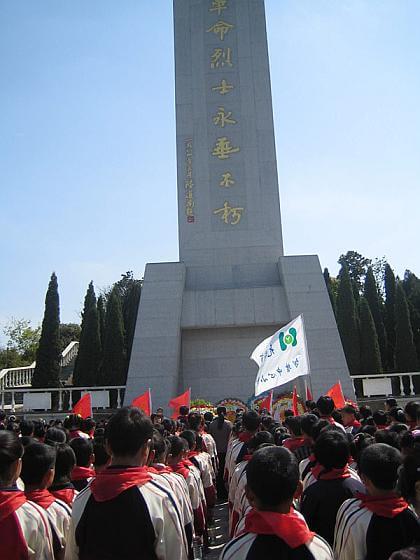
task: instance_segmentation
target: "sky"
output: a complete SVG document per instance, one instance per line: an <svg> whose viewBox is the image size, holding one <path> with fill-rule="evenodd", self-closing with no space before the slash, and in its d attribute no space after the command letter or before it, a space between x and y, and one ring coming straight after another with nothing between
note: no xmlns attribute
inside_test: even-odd
<svg viewBox="0 0 420 560"><path fill-rule="evenodd" d="M145 263L178 260L172 0L146 0L0 0L0 328L12 317L30 319L35 327L42 319L45 293L52 270L58 274L62 322L77 322L89 280L93 280L98 291L110 285L129 269L142 278ZM407 268L420 275L419 229L420 185L420 2L416 0L266 0L268 35L285 255L318 253L322 266L337 274L337 257L351 249L371 258L386 256L397 274L402 275Z"/></svg>

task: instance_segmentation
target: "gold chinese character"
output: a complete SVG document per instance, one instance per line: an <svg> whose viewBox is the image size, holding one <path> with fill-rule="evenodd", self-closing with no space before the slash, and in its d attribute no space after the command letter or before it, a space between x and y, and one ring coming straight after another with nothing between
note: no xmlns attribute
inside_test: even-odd
<svg viewBox="0 0 420 560"><path fill-rule="evenodd" d="M216 12L220 16L223 11L223 10L227 9L227 0L212 0L212 5L210 9L208 10L211 12Z"/></svg>
<svg viewBox="0 0 420 560"><path fill-rule="evenodd" d="M219 209L214 210L212 214L218 215L219 213L221 218L225 224L236 225L240 222L244 208L240 207L231 207L227 201L225 201L223 207Z"/></svg>
<svg viewBox="0 0 420 560"><path fill-rule="evenodd" d="M223 21L218 21L218 22L208 29L207 32L212 32L221 37L219 39L223 41L225 36L228 32L234 28L234 25L227 23Z"/></svg>
<svg viewBox="0 0 420 560"><path fill-rule="evenodd" d="M223 187L228 188L233 185L235 184L235 180L233 178L232 173L228 172L227 172L222 175L222 178L219 184L220 187Z"/></svg>
<svg viewBox="0 0 420 560"><path fill-rule="evenodd" d="M221 126L219 127L224 128L227 124L231 124L233 125L237 123L237 121L236 120L232 118L232 113L231 111L227 112L225 111L224 107L219 107L218 110L217 114L213 117L213 123L217 126Z"/></svg>
<svg viewBox="0 0 420 560"><path fill-rule="evenodd" d="M220 85L212 87L213 92L214 91L218 91L221 95L224 95L230 93L234 88L234 86L227 83L228 82L224 79L223 78L220 84Z"/></svg>
<svg viewBox="0 0 420 560"><path fill-rule="evenodd" d="M226 65L233 67L232 60L232 51L230 47L225 49L223 48L215 48L211 56L211 60L210 65L212 69L222 68Z"/></svg>
<svg viewBox="0 0 420 560"><path fill-rule="evenodd" d="M236 153L240 151L240 147L232 147L230 142L227 137L218 138L215 147L213 148L212 155L217 157L222 160L229 159L231 154Z"/></svg>

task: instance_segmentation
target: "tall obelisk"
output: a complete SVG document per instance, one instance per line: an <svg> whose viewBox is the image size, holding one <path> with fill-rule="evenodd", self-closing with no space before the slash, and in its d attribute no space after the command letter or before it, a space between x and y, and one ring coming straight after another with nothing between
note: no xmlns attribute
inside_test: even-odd
<svg viewBox="0 0 420 560"><path fill-rule="evenodd" d="M165 406L170 397L190 386L194 396L216 401L227 396L246 400L252 395L256 369L249 356L258 343L300 313L304 314L312 372L311 381L315 394L324 391L340 378L346 395L354 396L338 332L317 256L284 256L283 249L264 0L174 0L179 242L180 263L147 264L127 383L126 403L149 387L153 390L154 404Z"/></svg>

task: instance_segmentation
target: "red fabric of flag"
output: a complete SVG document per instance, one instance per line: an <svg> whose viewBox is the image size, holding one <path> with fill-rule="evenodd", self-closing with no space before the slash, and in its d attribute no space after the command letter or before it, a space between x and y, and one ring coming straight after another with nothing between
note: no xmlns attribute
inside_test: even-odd
<svg viewBox="0 0 420 560"><path fill-rule="evenodd" d="M308 386L307 384L306 386L306 400L309 401L313 401L313 396L309 387Z"/></svg>
<svg viewBox="0 0 420 560"><path fill-rule="evenodd" d="M273 395L273 391L270 391L269 395L262 400L260 404L260 411L262 411L264 409L268 411L270 415L272 412L272 407Z"/></svg>
<svg viewBox="0 0 420 560"><path fill-rule="evenodd" d="M339 409L344 407L345 405L345 401L342 389L341 384L342 383L338 382L327 391L326 396L327 396L331 397L334 401L335 407Z"/></svg>
<svg viewBox="0 0 420 560"><path fill-rule="evenodd" d="M149 388L146 392L141 395L137 397L132 401L131 406L136 407L142 410L146 415L151 416L152 411L151 400L151 392Z"/></svg>
<svg viewBox="0 0 420 560"><path fill-rule="evenodd" d="M83 395L73 408L73 413L80 415L84 419L92 416L92 409L91 394L87 393Z"/></svg>
<svg viewBox="0 0 420 560"><path fill-rule="evenodd" d="M295 385L294 387L292 401L292 405L294 416L298 416L299 415L298 404L298 398L297 389Z"/></svg>
<svg viewBox="0 0 420 560"><path fill-rule="evenodd" d="M184 406L190 407L191 395L191 388L190 388L182 394L170 400L168 406L173 409L173 412L171 418L174 419L178 418L179 414L179 407Z"/></svg>

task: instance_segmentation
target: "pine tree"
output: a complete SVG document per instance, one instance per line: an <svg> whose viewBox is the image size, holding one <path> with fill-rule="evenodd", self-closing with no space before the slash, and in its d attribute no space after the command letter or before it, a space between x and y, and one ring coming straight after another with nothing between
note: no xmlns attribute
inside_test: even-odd
<svg viewBox="0 0 420 560"><path fill-rule="evenodd" d="M123 318L120 299L116 289L112 289L108 299L106 313L102 363L101 370L101 385L124 385L126 382L126 360L125 347Z"/></svg>
<svg viewBox="0 0 420 560"><path fill-rule="evenodd" d="M340 272L340 280L337 297L337 323L346 358L350 373L356 375L360 373L360 343L358 318L355 301L353 293L352 284L347 267L343 266Z"/></svg>
<svg viewBox="0 0 420 560"><path fill-rule="evenodd" d="M361 374L373 374L382 373L382 368L380 352L377 334L374 321L367 298L362 297L360 301L360 336L361 358Z"/></svg>
<svg viewBox="0 0 420 560"><path fill-rule="evenodd" d="M104 344L105 336L105 317L106 315L104 298L102 295L98 297L97 304L98 316L99 328L100 338L102 349Z"/></svg>
<svg viewBox="0 0 420 560"><path fill-rule="evenodd" d="M385 270L385 278L384 282L385 292L385 324L387 336L387 362L389 371L394 371L395 365L395 300L396 282L394 273L390 265L386 263Z"/></svg>
<svg viewBox="0 0 420 560"><path fill-rule="evenodd" d="M98 379L101 356L101 346L97 305L93 282L90 282L85 298L82 318L81 333L78 353L73 374L73 384L76 386L93 386L98 384Z"/></svg>
<svg viewBox="0 0 420 560"><path fill-rule="evenodd" d="M32 380L32 386L38 388L59 387L60 363L61 356L60 351L60 335L59 331L60 321L58 285L56 274L52 273L45 299L45 308L39 344L36 355L36 364Z"/></svg>
<svg viewBox="0 0 420 560"><path fill-rule="evenodd" d="M398 282L396 286L395 299L396 344L395 349L395 364L397 372L415 372L417 369L417 360L416 349L414 345L412 328L410 321L409 310L405 294L401 282Z"/></svg>
<svg viewBox="0 0 420 560"><path fill-rule="evenodd" d="M135 331L141 292L141 282L135 279L127 292L124 298L122 307L124 324L125 336L126 360L127 364L126 368L128 373L128 368L129 364Z"/></svg>
<svg viewBox="0 0 420 560"><path fill-rule="evenodd" d="M387 368L387 352L388 350L386 333L383 318L383 305L379 295L377 286L373 271L371 266L369 266L366 274L364 288L364 294L370 309L374 321L380 352L381 362L382 366L380 370Z"/></svg>
<svg viewBox="0 0 420 560"><path fill-rule="evenodd" d="M324 279L327 289L334 315L336 315L336 302L334 294L332 288L332 284L331 279L328 268L325 268L323 273Z"/></svg>

